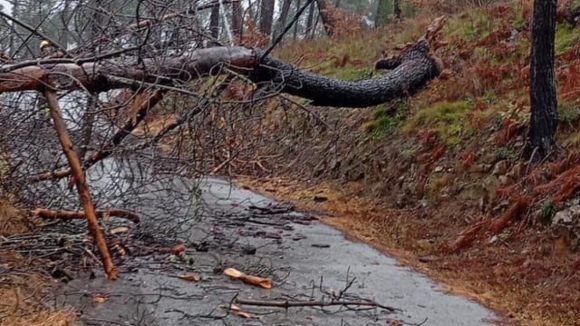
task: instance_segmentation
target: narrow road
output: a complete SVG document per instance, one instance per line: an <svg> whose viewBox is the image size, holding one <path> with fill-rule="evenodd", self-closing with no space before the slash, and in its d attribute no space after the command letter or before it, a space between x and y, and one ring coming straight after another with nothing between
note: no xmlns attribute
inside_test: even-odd
<svg viewBox="0 0 580 326"><path fill-rule="evenodd" d="M60 297L61 302L66 301L83 312L78 324L97 325L356 325L399 325L462 326L491 325L497 316L485 308L467 299L442 292L438 286L424 276L397 265L397 261L384 255L365 244L350 242L339 232L305 215L286 209L270 199L231 185L225 180L207 179L202 182L203 218L186 236L191 265L145 257L140 262L136 273L121 273L121 280L107 283L100 274L95 280L77 279L69 284ZM279 300L302 301L327 299L334 295L342 300L355 301L367 299L402 310L394 313L379 308L365 309L358 307L297 307L288 309L239 305L253 319L245 319L228 312L219 305L228 305L234 298L265 301ZM275 286L270 290L265 290L228 279L220 272L226 267L234 267L245 272L270 278ZM183 273L194 273L202 278L200 282L188 282L175 277ZM96 293L105 294L109 299L104 303L95 303L93 297ZM142 210L147 210L152 199L143 200ZM204 247L194 251L191 242ZM167 223L171 223L171 216L166 216Z"/></svg>

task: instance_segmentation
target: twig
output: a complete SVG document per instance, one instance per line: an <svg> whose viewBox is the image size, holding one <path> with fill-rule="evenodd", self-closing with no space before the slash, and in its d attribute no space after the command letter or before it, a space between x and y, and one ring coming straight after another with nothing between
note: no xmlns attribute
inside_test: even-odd
<svg viewBox="0 0 580 326"><path fill-rule="evenodd" d="M274 307L286 308L295 307L317 307L340 306L358 306L377 307L386 310L390 312L400 311L400 309L382 305L378 303L371 301L350 301L342 300L320 301L283 301L279 300L271 301L247 300L241 299L237 299L234 301L238 304L251 306Z"/></svg>
<svg viewBox="0 0 580 326"><path fill-rule="evenodd" d="M2 11L0 11L0 16L1 16L19 25L34 34L48 41L54 46L64 53L66 56L67 52L65 48L57 42L45 34L39 31L33 27L21 21Z"/></svg>
<svg viewBox="0 0 580 326"><path fill-rule="evenodd" d="M86 248L84 248L84 251L96 262L99 266L103 266L102 262L95 256L93 252L92 252Z"/></svg>

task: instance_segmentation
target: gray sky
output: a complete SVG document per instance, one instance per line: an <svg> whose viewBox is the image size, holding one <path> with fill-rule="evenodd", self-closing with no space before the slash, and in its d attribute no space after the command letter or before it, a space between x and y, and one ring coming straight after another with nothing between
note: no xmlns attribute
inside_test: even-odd
<svg viewBox="0 0 580 326"><path fill-rule="evenodd" d="M9 4L7 0L0 0L0 4L4 9L5 12L10 13L10 10L9 10L11 7L10 2Z"/></svg>

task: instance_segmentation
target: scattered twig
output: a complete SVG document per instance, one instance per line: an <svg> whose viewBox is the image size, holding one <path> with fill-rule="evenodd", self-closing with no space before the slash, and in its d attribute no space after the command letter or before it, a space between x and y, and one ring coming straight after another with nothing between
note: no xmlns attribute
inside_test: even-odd
<svg viewBox="0 0 580 326"><path fill-rule="evenodd" d="M387 306L371 301L359 301L341 300L319 301L283 301L279 300L275 301L263 301L255 300L237 299L234 301L238 304L251 306L274 307L284 308L297 307L317 307L340 306L356 306L375 307L383 309L392 312L400 311L400 309L395 308Z"/></svg>

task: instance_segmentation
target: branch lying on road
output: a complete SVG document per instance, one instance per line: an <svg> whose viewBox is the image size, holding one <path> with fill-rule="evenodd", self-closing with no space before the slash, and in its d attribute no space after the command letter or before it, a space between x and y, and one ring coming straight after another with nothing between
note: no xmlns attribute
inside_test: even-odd
<svg viewBox="0 0 580 326"><path fill-rule="evenodd" d="M350 301L342 300L320 301L269 301L250 300L238 299L236 298L234 302L241 305L253 306L272 307L288 308L293 307L317 307L340 306L356 306L375 307L383 309L392 312L400 311L400 309L395 308L382 305L375 302L369 301Z"/></svg>
<svg viewBox="0 0 580 326"><path fill-rule="evenodd" d="M31 214L42 218L59 219L86 219L86 215L84 212L62 211L57 211L39 208L37 208L33 210L32 209ZM102 219L107 215L126 219L136 224L140 222L139 216L129 211L121 209L110 209L103 211L96 211L97 218Z"/></svg>

